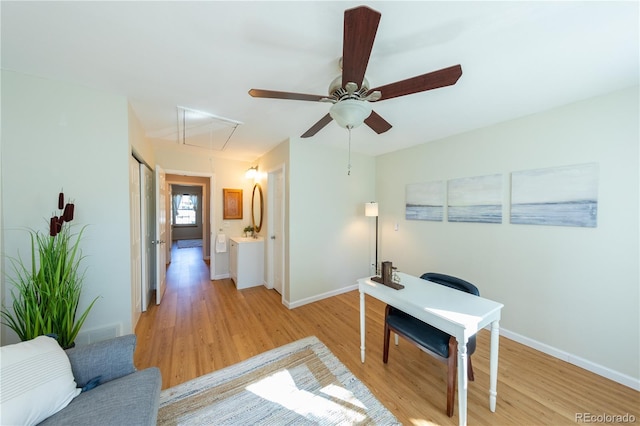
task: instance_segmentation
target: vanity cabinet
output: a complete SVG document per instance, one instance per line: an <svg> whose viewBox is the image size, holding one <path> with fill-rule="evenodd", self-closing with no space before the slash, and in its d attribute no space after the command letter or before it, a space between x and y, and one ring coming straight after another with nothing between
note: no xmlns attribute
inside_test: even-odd
<svg viewBox="0 0 640 426"><path fill-rule="evenodd" d="M230 275L235 284L237 289L241 289L258 286L264 284L264 241L262 237L256 238L232 237L230 240Z"/></svg>

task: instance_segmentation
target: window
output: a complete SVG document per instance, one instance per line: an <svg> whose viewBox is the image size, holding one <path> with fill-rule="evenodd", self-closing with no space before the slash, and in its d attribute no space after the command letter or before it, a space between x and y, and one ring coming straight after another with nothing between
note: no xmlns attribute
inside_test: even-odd
<svg viewBox="0 0 640 426"><path fill-rule="evenodd" d="M178 226L182 225L184 226L197 225L196 213L198 204L198 196L193 194L179 194L173 196L173 224Z"/></svg>

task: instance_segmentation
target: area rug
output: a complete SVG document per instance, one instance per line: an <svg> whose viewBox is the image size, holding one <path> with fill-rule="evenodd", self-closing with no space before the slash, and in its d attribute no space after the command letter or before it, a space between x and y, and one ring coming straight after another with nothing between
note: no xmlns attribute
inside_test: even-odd
<svg viewBox="0 0 640 426"><path fill-rule="evenodd" d="M197 247L202 247L202 239L191 239L189 240L177 240L177 245L179 249Z"/></svg>
<svg viewBox="0 0 640 426"><path fill-rule="evenodd" d="M330 351L319 339L311 336L266 352L239 363L165 390L161 392L157 425L199 425L203 424L234 425L398 425L398 421L371 393Z"/></svg>

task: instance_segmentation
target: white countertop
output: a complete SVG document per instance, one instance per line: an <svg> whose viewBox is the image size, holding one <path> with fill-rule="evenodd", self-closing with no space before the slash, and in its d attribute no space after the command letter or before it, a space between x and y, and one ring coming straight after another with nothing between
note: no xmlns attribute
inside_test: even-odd
<svg viewBox="0 0 640 426"><path fill-rule="evenodd" d="M258 236L260 237L255 238L253 237L230 237L230 239L238 243L246 243L257 242L261 242L263 241L263 237Z"/></svg>

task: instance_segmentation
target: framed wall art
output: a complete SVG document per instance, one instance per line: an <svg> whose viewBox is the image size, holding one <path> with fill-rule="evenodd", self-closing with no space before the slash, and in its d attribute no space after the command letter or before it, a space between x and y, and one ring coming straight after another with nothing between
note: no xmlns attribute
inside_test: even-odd
<svg viewBox="0 0 640 426"><path fill-rule="evenodd" d="M444 181L434 181L432 182L407 184L405 191L405 216L406 220L443 221L444 201Z"/></svg>
<svg viewBox="0 0 640 426"><path fill-rule="evenodd" d="M584 227L597 227L598 196L598 164L594 163L585 164L515 172L511 174L512 193L511 198L511 214L510 223L517 224L550 225Z"/></svg>
<svg viewBox="0 0 640 426"><path fill-rule="evenodd" d="M455 222L502 223L502 174L454 179L448 181L448 222Z"/></svg>
<svg viewBox="0 0 640 426"><path fill-rule="evenodd" d="M223 220L242 219L243 217L243 189L235 189L223 188Z"/></svg>

